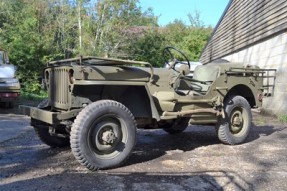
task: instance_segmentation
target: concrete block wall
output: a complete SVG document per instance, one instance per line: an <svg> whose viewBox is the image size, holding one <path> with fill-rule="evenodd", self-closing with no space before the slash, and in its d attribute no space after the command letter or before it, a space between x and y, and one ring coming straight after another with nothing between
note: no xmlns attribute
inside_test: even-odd
<svg viewBox="0 0 287 191"><path fill-rule="evenodd" d="M242 62L246 65L257 65L261 68L273 68L277 69L275 85L274 93L273 97L264 98L263 103L263 107L268 110L276 114L287 114L287 33L285 32L265 41L243 50L223 58L229 61L234 62Z"/></svg>

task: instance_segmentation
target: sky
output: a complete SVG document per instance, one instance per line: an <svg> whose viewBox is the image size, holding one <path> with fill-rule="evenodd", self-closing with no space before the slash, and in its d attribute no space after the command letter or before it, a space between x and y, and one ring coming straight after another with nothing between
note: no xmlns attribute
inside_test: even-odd
<svg viewBox="0 0 287 191"><path fill-rule="evenodd" d="M179 19L185 22L185 24L190 24L188 19L187 14L191 13L194 17L194 12L197 11L200 13L200 17L206 27L207 26L212 25L210 26L215 27L225 9L228 4L229 0L139 0L140 5L142 8L142 10L147 10L149 7L153 8L153 13L154 11L155 16L159 16L158 22L160 26L163 26L174 21L175 19Z"/></svg>

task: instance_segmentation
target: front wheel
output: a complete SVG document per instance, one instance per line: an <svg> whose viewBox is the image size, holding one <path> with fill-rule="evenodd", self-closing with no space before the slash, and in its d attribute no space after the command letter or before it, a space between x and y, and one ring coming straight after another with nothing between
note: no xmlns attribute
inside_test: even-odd
<svg viewBox="0 0 287 191"><path fill-rule="evenodd" d="M136 124L133 115L125 106L118 102L110 100L102 100L93 103L84 108L78 115L73 124L71 131L71 145L72 151L76 159L90 170L105 169L115 167L121 165L129 156L135 144L136 138Z"/></svg>
<svg viewBox="0 0 287 191"><path fill-rule="evenodd" d="M243 143L246 139L249 134L251 127L252 118L251 109L249 104L246 99L240 96L235 96L226 100L224 109L225 115L225 119L220 119L216 127L217 133L219 138L222 143L233 145Z"/></svg>

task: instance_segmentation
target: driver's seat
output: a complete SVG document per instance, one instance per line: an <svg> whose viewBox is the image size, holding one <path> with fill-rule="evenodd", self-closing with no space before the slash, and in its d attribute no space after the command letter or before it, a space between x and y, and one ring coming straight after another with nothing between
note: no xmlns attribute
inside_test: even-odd
<svg viewBox="0 0 287 191"><path fill-rule="evenodd" d="M180 79L180 83L179 87L176 92L180 95L189 95L198 96L205 95L206 93L209 89L211 84L216 80L220 73L220 67L216 65L200 65L195 68L192 79L189 79L185 77L181 80Z"/></svg>

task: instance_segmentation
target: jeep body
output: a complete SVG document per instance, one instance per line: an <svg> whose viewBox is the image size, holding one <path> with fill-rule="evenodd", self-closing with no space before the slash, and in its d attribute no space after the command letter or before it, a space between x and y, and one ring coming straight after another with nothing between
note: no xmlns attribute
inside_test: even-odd
<svg viewBox="0 0 287 191"><path fill-rule="evenodd" d="M66 146L70 144L76 159L83 165L92 170L115 167L123 163L131 152L136 140L136 128L162 128L173 135L179 133L192 124L213 124L216 128L220 140L227 144L239 144L245 140L251 127L251 108L261 107L264 87L262 77L265 71L254 66L246 66L234 63L220 63L197 66L194 71L193 78L187 76L186 69L154 68L147 62L142 62L107 58L87 57L81 57L72 59L49 62L43 72L44 80L48 93L48 100L36 107L20 106L22 113L31 116L31 124L35 129L42 141L53 147Z"/></svg>

